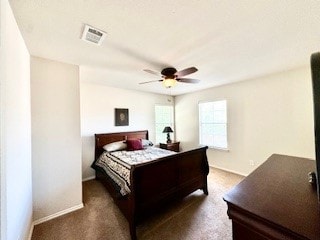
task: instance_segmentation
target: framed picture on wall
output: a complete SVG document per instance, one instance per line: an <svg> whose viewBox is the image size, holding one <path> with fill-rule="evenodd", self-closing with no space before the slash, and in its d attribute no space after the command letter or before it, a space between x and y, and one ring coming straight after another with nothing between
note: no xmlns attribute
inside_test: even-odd
<svg viewBox="0 0 320 240"><path fill-rule="evenodd" d="M128 126L129 124L129 110L127 109L119 108L115 108L115 126Z"/></svg>

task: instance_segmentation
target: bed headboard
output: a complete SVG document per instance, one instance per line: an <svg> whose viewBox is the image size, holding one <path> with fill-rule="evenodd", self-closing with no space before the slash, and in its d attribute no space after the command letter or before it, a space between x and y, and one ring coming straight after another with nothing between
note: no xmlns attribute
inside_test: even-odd
<svg viewBox="0 0 320 240"><path fill-rule="evenodd" d="M95 159L97 159L102 153L104 151L103 146L109 143L130 139L148 139L148 130L142 130L142 131L122 132L113 133L109 133L95 134Z"/></svg>

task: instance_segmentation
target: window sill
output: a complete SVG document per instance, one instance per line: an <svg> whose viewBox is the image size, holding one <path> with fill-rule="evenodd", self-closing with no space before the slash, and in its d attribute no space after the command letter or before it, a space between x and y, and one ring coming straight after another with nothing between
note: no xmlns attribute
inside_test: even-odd
<svg viewBox="0 0 320 240"><path fill-rule="evenodd" d="M211 149L224 152L228 152L231 151L227 148L221 148L210 146L207 147L210 149Z"/></svg>

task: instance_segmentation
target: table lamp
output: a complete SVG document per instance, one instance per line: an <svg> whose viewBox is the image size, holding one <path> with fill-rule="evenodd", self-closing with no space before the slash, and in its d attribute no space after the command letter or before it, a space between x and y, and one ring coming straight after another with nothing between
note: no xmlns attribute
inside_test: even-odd
<svg viewBox="0 0 320 240"><path fill-rule="evenodd" d="M166 126L163 131L163 133L167 133L167 143L171 143L170 135L171 131L172 133L173 131L170 126Z"/></svg>

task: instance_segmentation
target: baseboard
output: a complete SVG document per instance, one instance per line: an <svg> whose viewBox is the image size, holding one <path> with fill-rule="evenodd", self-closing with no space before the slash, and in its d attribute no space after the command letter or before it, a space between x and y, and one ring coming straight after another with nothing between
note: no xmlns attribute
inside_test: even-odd
<svg viewBox="0 0 320 240"><path fill-rule="evenodd" d="M92 176L82 179L82 183L83 182L95 179L95 176Z"/></svg>
<svg viewBox="0 0 320 240"><path fill-rule="evenodd" d="M34 227L34 223L32 221L31 226L29 231L28 240L31 240L32 238L33 231Z"/></svg>
<svg viewBox="0 0 320 240"><path fill-rule="evenodd" d="M34 225L38 225L39 224L50 220L66 214L71 212L75 211L84 207L83 203L80 204L72 207L56 213L40 219L34 221L33 223Z"/></svg>
<svg viewBox="0 0 320 240"><path fill-rule="evenodd" d="M224 168L213 165L210 165L210 167L216 168L221 170L236 174L238 175L245 176L245 177L249 175L247 174L246 174L239 172Z"/></svg>

